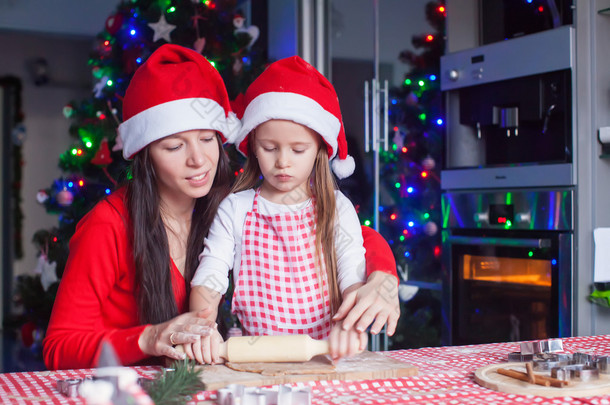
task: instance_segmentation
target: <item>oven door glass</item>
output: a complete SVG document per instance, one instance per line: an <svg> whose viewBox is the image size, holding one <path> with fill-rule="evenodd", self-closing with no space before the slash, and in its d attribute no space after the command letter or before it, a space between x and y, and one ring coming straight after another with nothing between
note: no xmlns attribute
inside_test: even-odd
<svg viewBox="0 0 610 405"><path fill-rule="evenodd" d="M488 230L464 231L450 235L452 263L453 290L452 294L453 344L474 344L551 338L558 335L558 303L557 278L558 232L548 232Z"/></svg>

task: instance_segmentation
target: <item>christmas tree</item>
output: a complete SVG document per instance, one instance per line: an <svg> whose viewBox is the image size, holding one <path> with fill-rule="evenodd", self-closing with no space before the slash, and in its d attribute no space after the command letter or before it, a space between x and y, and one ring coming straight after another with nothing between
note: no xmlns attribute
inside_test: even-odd
<svg viewBox="0 0 610 405"><path fill-rule="evenodd" d="M433 1L426 5L427 20L436 32L417 35L412 38L412 45L422 52L403 51L399 58L411 67L401 87L390 90L391 105L389 106L391 150L380 153L380 231L390 244L397 262L398 271L403 283L399 288L401 303L401 318L391 346L396 349L440 345L440 287L441 273L440 252L441 240L439 230L441 222L440 197L440 165L443 121L441 113L440 70L440 58L444 51L445 13L444 1ZM425 286L439 286L438 290L420 288L414 296L416 288L403 284L407 279Z"/></svg>
<svg viewBox="0 0 610 405"><path fill-rule="evenodd" d="M264 41L257 41L259 30L255 25L246 26L243 11L238 0L131 0L121 2L114 13L107 18L104 30L98 34L88 62L91 67L94 84L91 98L77 102L70 102L63 109L64 116L71 121L70 134L73 145L59 157L59 165L63 173L50 187L38 193L37 198L50 214L58 214L58 226L49 230L39 230L32 240L41 252L35 276L22 276L17 279L16 294L18 303L23 305L27 319L43 331L47 326L58 283L61 278L68 256L68 244L78 222L96 203L116 189L129 176L128 163L122 158L120 141L116 136L121 117L121 100L136 69L162 44L171 43L194 49L205 56L216 68L224 79L231 100L241 93L266 67L266 53ZM234 150L228 154L236 155Z"/></svg>

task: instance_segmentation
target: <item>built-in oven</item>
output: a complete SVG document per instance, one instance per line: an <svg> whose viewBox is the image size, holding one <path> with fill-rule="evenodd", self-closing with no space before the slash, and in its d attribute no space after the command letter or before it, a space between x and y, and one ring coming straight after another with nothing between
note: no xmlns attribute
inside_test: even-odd
<svg viewBox="0 0 610 405"><path fill-rule="evenodd" d="M568 24L554 28L444 55L441 59L441 87L443 91L446 128L441 176L443 280L442 287L443 344L468 344L538 339L572 335L572 291L574 244L573 212L576 192L573 163L574 137L573 87L574 29Z"/></svg>
<svg viewBox="0 0 610 405"><path fill-rule="evenodd" d="M445 268L443 274L443 340L445 344L470 344L527 340L566 336L571 334L572 257L571 250L573 234L572 213L573 191L568 189L462 191L446 193L441 196L444 222L442 238Z"/></svg>

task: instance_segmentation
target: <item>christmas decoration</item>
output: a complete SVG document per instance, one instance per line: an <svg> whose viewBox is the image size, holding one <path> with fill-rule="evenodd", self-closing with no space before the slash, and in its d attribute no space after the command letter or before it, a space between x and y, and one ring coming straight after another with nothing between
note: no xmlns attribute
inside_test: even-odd
<svg viewBox="0 0 610 405"><path fill-rule="evenodd" d="M103 95L103 91L106 86L107 86L109 78L107 76L103 76L95 85L93 88L93 94L94 92L96 98L101 98Z"/></svg>
<svg viewBox="0 0 610 405"><path fill-rule="evenodd" d="M424 226L424 233L429 236L433 236L437 234L438 228L437 224L435 222L429 221L431 222L427 222Z"/></svg>
<svg viewBox="0 0 610 405"><path fill-rule="evenodd" d="M34 322L30 321L24 324L21 328L20 333L21 331L21 339L24 346L28 348L32 346L34 342L37 338L38 331L37 326Z"/></svg>
<svg viewBox="0 0 610 405"><path fill-rule="evenodd" d="M73 106L71 104L67 104L63 109L62 111L65 118L69 118L71 117L74 110Z"/></svg>
<svg viewBox="0 0 610 405"><path fill-rule="evenodd" d="M412 39L413 46L422 52L404 51L400 54L400 59L411 67L400 88L391 89L389 94L391 101L389 110L391 150L380 154L380 232L389 242L395 256L401 281L398 292L401 303L401 319L391 343L393 349L440 345L440 289L441 275L439 226L441 222L439 173L436 162L440 161L442 132L441 99L439 78L440 70L440 58L444 49L444 26L445 22L444 1L431 1L426 6L427 21L438 32L415 35ZM412 286L408 282L421 282L427 285L439 285L439 290L429 290Z"/></svg>
<svg viewBox="0 0 610 405"><path fill-rule="evenodd" d="M186 404L196 393L205 389L200 375L203 370L196 362L186 360L174 362L169 368L174 371L169 372L164 368L158 377L145 385L145 389L148 394L155 404Z"/></svg>
<svg viewBox="0 0 610 405"><path fill-rule="evenodd" d="M111 157L107 139L103 139L97 152L93 159L91 160L91 164L99 166L106 166L113 162Z"/></svg>
<svg viewBox="0 0 610 405"><path fill-rule="evenodd" d="M170 34L177 26L170 24L168 24L163 13L157 23L149 23L148 25L154 32L153 42L160 40L158 39L163 39L169 43L171 41Z"/></svg>
<svg viewBox="0 0 610 405"><path fill-rule="evenodd" d="M245 19L241 13L237 13L233 19L233 24L235 28L235 34L238 35L244 33L248 35L250 39L247 46L249 47L253 45L256 41L260 35L260 31L258 27L253 25L246 27L244 25Z"/></svg>
<svg viewBox="0 0 610 405"><path fill-rule="evenodd" d="M106 20L105 25L106 30L109 34L114 35L121 29L123 22L123 15L121 14L117 14L109 16Z"/></svg>
<svg viewBox="0 0 610 405"><path fill-rule="evenodd" d="M40 190L37 194L36 197L37 201L41 204L45 203L49 198L49 197L48 193L44 190Z"/></svg>
<svg viewBox="0 0 610 405"><path fill-rule="evenodd" d="M434 159L430 156L427 156L422 162L422 167L426 170L430 171L434 169L436 165L436 163Z"/></svg>
<svg viewBox="0 0 610 405"><path fill-rule="evenodd" d="M58 281L56 270L57 263L55 262L49 263L48 259L46 254L42 253L39 256L36 268L34 269L34 273L40 275L40 279L44 292L48 291L51 285Z"/></svg>
<svg viewBox="0 0 610 405"><path fill-rule="evenodd" d="M205 46L206 39L204 38L197 38L197 39L194 43L193 47L198 53L202 53Z"/></svg>
<svg viewBox="0 0 610 405"><path fill-rule="evenodd" d="M74 200L74 196L72 192L65 188L57 194L57 200L58 204L64 207L70 206Z"/></svg>

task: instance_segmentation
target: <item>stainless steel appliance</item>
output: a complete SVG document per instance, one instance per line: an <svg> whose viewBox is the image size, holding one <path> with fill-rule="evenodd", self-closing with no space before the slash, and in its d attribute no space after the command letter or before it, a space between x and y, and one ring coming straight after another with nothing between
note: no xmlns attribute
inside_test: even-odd
<svg viewBox="0 0 610 405"><path fill-rule="evenodd" d="M566 26L556 29L446 55L441 58L441 88L444 92L446 101L446 133L444 169L441 174L441 187L445 189L466 188L532 187L544 185L572 186L572 103L573 27ZM536 170L530 170L532 165L537 166Z"/></svg>
<svg viewBox="0 0 610 405"><path fill-rule="evenodd" d="M444 342L454 344L467 344L540 339L571 335L571 280L573 229L572 217L573 191L567 188L559 190L513 190L463 191L444 193L442 199L444 221L442 234L445 268L443 284Z"/></svg>
<svg viewBox="0 0 610 405"><path fill-rule="evenodd" d="M443 222L443 344L463 344L538 339L570 335L572 331L572 272L575 192L573 174L573 51L574 31L569 25L446 55L441 58L441 87L445 95L446 132L443 168L441 175Z"/></svg>

